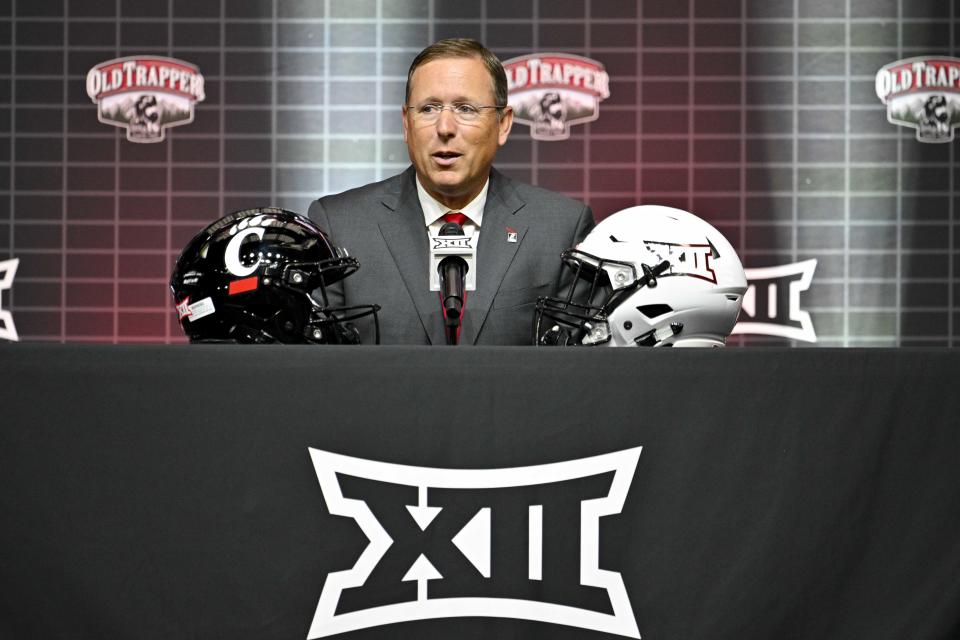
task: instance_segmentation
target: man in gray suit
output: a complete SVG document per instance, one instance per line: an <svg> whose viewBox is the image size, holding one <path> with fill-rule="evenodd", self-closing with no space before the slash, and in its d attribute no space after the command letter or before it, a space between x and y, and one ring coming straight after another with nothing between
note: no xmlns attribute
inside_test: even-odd
<svg viewBox="0 0 960 640"><path fill-rule="evenodd" d="M429 233L437 233L449 211L465 214L464 233L477 235L476 290L467 293L459 344L530 345L534 305L539 296L553 295L568 284L571 274L560 262L560 252L579 243L594 224L590 207L554 192L513 181L491 167L497 149L507 141L514 117L507 103L507 79L500 61L478 41L452 38L428 46L413 60L408 75L402 127L413 166L389 179L314 201L308 215L362 265L357 274L327 290L334 305L380 304L380 335L382 344L446 344L444 321L439 293L430 291ZM361 326L364 344L372 343L372 326Z"/></svg>

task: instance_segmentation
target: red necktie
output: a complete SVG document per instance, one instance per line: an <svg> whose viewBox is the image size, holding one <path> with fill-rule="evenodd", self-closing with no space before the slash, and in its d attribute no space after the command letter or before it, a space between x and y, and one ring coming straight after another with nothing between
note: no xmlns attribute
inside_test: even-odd
<svg viewBox="0 0 960 640"><path fill-rule="evenodd" d="M462 227L469 219L466 215L461 212L448 212L443 216L444 222L454 222Z"/></svg>

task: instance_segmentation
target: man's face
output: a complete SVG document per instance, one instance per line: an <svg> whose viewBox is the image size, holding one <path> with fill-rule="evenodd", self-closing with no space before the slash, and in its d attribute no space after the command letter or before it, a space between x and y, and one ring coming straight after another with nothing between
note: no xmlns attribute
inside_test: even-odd
<svg viewBox="0 0 960 640"><path fill-rule="evenodd" d="M494 109L482 109L478 121L468 124L458 123L450 109L443 109L437 121L428 124L416 121L414 114L416 107L429 103L448 105L464 103L480 106L496 105L492 79L481 59L477 57L465 58L440 58L418 67L411 78L410 95L403 119L404 140L421 183L434 198L453 209L465 206L480 192L488 176L497 148L506 142L512 123L512 112L508 107L500 119Z"/></svg>

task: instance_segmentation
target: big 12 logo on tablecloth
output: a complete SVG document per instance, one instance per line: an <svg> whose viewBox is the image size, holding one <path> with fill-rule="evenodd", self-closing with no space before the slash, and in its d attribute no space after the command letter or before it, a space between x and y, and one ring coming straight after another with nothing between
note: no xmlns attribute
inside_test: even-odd
<svg viewBox="0 0 960 640"><path fill-rule="evenodd" d="M351 569L328 573L307 639L319 638L364 628L418 620L459 617L513 618L558 624L634 638L641 637L621 573L600 568L600 518L621 513L642 449L638 447L598 456L535 466L487 469L449 469L386 463L309 448L329 514L352 518L369 542Z"/></svg>

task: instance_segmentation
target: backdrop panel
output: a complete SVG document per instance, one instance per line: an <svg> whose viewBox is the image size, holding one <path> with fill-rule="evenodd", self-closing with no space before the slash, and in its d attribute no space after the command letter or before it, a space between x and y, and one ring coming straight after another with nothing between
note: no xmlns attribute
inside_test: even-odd
<svg viewBox="0 0 960 640"><path fill-rule="evenodd" d="M912 57L957 57L957 3L934 0L592 0L584 2L533 0L292 0L194 1L9 0L0 4L0 303L23 340L86 342L182 342L166 286L174 259L193 233L230 210L274 204L304 212L312 199L393 175L409 163L399 123L406 70L417 51L440 37L478 37L503 59L546 53L588 57L609 74L609 96L600 103L596 121L571 126L567 140L540 141L518 123L497 165L516 178L567 193L590 204L600 218L631 204L664 204L689 209L721 228L750 269L795 265L784 280L756 274L757 302L743 318L796 327L800 311L809 313L813 333L735 337L733 343L838 346L955 345L958 336L956 142L918 142L915 129L892 124L876 92L875 75L885 65ZM166 130L165 140L149 145L128 140L126 129L102 123L86 77L101 62L127 57L168 56L195 66L205 79L205 97L194 104L194 121ZM799 290L799 264L817 260L807 289ZM768 313L768 286L778 285L780 308ZM5 283L6 260L19 260L15 278ZM950 108L950 123L960 122L959 106ZM796 287L796 312L785 302Z"/></svg>

